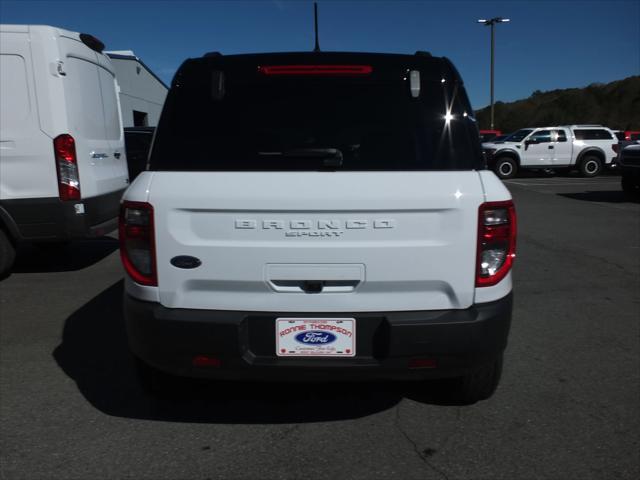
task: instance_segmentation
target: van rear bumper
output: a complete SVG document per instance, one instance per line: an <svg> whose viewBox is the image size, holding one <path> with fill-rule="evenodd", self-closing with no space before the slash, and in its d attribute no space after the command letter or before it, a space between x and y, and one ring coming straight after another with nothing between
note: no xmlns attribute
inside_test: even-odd
<svg viewBox="0 0 640 480"><path fill-rule="evenodd" d="M132 352L144 362L160 370L180 376L224 379L293 381L394 379L401 380L455 377L498 358L506 347L512 312L512 293L497 301L474 305L466 310L345 313L318 313L215 311L166 308L157 303L141 301L125 294L124 311L129 343ZM275 352L275 319L283 317L313 318L354 317L357 325L356 354L355 358L279 358ZM193 366L193 358L199 355L214 357L221 363L216 366ZM435 363L428 368L410 368L411 359L431 360Z"/></svg>
<svg viewBox="0 0 640 480"><path fill-rule="evenodd" d="M58 198L41 198L2 200L0 204L0 213L10 232L17 241L50 241L103 236L117 228L117 221L120 201L125 189L114 192L77 201L62 201Z"/></svg>

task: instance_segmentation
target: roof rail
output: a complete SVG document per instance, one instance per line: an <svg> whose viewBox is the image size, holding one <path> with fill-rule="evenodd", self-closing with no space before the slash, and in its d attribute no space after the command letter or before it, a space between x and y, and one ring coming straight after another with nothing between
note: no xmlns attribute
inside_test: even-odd
<svg viewBox="0 0 640 480"><path fill-rule="evenodd" d="M577 124L572 126L579 128L592 127L603 127L603 125L597 124Z"/></svg>
<svg viewBox="0 0 640 480"><path fill-rule="evenodd" d="M218 57L223 55L220 52L216 51L210 51L212 52L207 52L202 56L206 58L209 57Z"/></svg>
<svg viewBox="0 0 640 480"><path fill-rule="evenodd" d="M432 55L431 53L427 51L417 50L415 53L416 56L421 56L432 57Z"/></svg>

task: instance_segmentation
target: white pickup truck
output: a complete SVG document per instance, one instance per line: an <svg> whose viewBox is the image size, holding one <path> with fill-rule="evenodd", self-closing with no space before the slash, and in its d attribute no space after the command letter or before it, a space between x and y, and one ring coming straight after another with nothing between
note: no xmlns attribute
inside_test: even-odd
<svg viewBox="0 0 640 480"><path fill-rule="evenodd" d="M147 171L142 172L123 196L120 225L121 255L126 272L125 313L129 342L145 386L162 390L169 375L231 379L306 381L321 380L454 378L450 385L454 401L473 402L490 397L498 383L511 319L512 301L511 267L515 256L516 215L510 194L492 172L485 170L476 125L460 76L449 60L425 55L314 53L209 56L185 61L175 76L154 138Z"/></svg>
<svg viewBox="0 0 640 480"><path fill-rule="evenodd" d="M617 153L615 149L618 141L612 130L599 125L573 125L565 126L520 129L501 141L483 143L483 147L488 164L501 179L513 178L519 169L545 169L568 168L576 169L585 177L596 177L605 166L611 166Z"/></svg>

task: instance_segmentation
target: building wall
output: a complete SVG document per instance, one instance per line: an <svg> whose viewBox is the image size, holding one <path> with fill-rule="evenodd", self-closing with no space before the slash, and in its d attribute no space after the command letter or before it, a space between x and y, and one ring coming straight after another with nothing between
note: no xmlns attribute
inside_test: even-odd
<svg viewBox="0 0 640 480"><path fill-rule="evenodd" d="M167 94L167 88L135 59L113 58L110 58L114 66L118 83L120 87L120 98L123 122L124 127L136 126L134 122L134 111L145 113L148 126L156 126Z"/></svg>

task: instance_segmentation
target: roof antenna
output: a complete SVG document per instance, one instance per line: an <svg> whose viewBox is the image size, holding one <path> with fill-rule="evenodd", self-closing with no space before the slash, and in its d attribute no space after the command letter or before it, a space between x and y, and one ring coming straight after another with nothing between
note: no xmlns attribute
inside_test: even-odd
<svg viewBox="0 0 640 480"><path fill-rule="evenodd" d="M317 6L317 2L314 2L314 16L315 36L315 46L313 51L316 52L320 52L319 42L318 35L318 21Z"/></svg>

